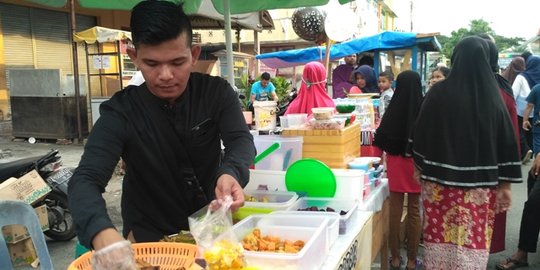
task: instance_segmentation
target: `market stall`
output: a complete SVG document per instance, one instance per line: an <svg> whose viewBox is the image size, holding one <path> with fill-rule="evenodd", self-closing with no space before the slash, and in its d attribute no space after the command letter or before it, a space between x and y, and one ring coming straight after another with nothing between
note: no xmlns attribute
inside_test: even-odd
<svg viewBox="0 0 540 270"><path fill-rule="evenodd" d="M395 76L401 71L410 69L416 71L421 74L422 79L424 82L428 72L427 57L427 52L434 51L439 51L441 47L436 37L437 33L422 34L406 32L398 32L387 31L371 36L358 38L333 45L330 49L329 59L336 60L348 55L369 52L374 53L374 68L377 74L385 68L381 66L382 60L381 55L384 54L390 65ZM256 58L269 67L274 68L283 68L303 65L312 61L316 61L323 62L326 55L326 47L322 46L275 52L257 55Z"/></svg>

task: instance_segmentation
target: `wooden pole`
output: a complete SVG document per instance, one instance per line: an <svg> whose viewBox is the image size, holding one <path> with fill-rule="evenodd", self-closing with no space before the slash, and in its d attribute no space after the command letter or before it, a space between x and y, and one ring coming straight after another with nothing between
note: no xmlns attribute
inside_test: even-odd
<svg viewBox="0 0 540 270"><path fill-rule="evenodd" d="M327 85L326 89L329 95L332 95L328 88L328 85L330 85L331 79L332 71L330 67L330 58L331 40L329 37L326 37L326 49L324 61L324 65L326 69L327 73L327 81L326 85Z"/></svg>
<svg viewBox="0 0 540 270"><path fill-rule="evenodd" d="M70 39L72 47L73 61L73 69L75 97L76 107L77 124L78 132L78 142L83 143L82 131L80 99L79 73L78 60L78 55L77 44L73 40L73 36L76 32L76 20L75 5L74 0L69 0L70 6Z"/></svg>

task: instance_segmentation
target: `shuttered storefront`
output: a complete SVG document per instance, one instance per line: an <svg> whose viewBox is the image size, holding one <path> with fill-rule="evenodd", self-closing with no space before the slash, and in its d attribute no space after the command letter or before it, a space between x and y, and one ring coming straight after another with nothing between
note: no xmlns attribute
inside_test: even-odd
<svg viewBox="0 0 540 270"><path fill-rule="evenodd" d="M0 3L0 16L1 20L4 44L4 53L6 68L32 68L35 66L32 40L32 36L30 16L30 8L4 4Z"/></svg>
<svg viewBox="0 0 540 270"><path fill-rule="evenodd" d="M2 24L2 28L4 35L4 50L6 69L17 68L54 69L61 69L61 75L72 74L73 70L72 53L72 48L69 39L69 18L68 13L43 9L25 7L8 4L0 3L0 17ZM96 18L89 16L77 15L77 31L89 28L96 25ZM86 74L86 63L79 61L79 69L81 74ZM83 47L79 46L79 60L85 59Z"/></svg>

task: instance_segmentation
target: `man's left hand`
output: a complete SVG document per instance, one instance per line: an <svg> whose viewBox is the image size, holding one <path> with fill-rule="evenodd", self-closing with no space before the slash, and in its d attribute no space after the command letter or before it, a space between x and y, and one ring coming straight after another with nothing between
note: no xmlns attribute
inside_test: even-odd
<svg viewBox="0 0 540 270"><path fill-rule="evenodd" d="M224 174L218 178L215 190L216 199L223 199L227 195L232 196L233 202L230 209L234 212L239 208L244 205L245 198L244 197L244 193L242 188L236 179L230 175Z"/></svg>

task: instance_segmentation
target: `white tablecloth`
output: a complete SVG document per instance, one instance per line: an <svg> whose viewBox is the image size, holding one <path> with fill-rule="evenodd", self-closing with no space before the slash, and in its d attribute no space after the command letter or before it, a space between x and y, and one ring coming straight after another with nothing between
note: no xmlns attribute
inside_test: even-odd
<svg viewBox="0 0 540 270"><path fill-rule="evenodd" d="M339 269L339 265L343 256L349 249L349 248L373 213L364 211L357 211L357 213L352 216L350 222L347 227L347 232L343 235L339 235L337 239L330 249L330 252L320 269L322 270ZM363 262L364 265L357 266L357 269L369 269L371 264L371 232L367 238L362 243L358 243L357 249L361 249L363 258L357 258L357 264Z"/></svg>
<svg viewBox="0 0 540 270"><path fill-rule="evenodd" d="M363 203L359 206L359 210L364 211L368 211L375 212L380 211L385 200L390 194L388 180L389 179L383 178L378 186L370 192L368 196L364 198Z"/></svg>

